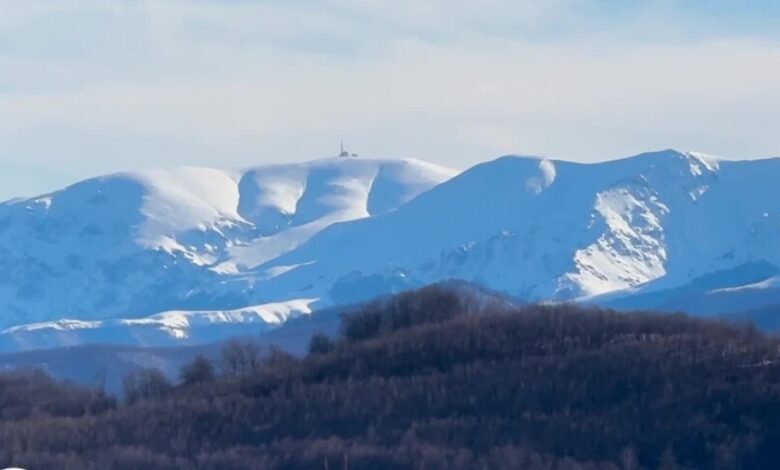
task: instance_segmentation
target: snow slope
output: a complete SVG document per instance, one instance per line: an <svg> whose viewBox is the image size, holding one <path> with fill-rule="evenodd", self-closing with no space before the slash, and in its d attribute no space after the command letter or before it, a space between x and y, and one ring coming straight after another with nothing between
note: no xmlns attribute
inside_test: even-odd
<svg viewBox="0 0 780 470"><path fill-rule="evenodd" d="M614 308L626 310L637 309L649 309L663 311L681 311L698 315L717 315L728 314L732 317L746 311L760 309L766 306L780 304L780 268L765 261L753 261L728 269L717 271L698 277L683 285L665 289L656 287L657 282L650 282L638 287L591 298L587 301Z"/></svg>
<svg viewBox="0 0 780 470"><path fill-rule="evenodd" d="M144 316L170 310L230 310L263 303L264 293L255 289L255 280L241 275L243 271L294 248L330 224L389 212L413 197L454 175L454 171L414 160L384 160L345 158L281 165L272 165L241 171L227 171L203 168L179 168L118 174L84 181L52 194L0 204L0 326L73 318L84 320Z"/></svg>
<svg viewBox="0 0 780 470"><path fill-rule="evenodd" d="M37 349L44 345L48 348L94 343L142 346L165 346L181 344L202 344L232 336L248 334L256 334L281 325L290 319L311 313L311 305L319 299L298 299L289 301L250 306L232 310L190 311L168 311L141 318L132 318L85 321L72 319L65 319L10 327L0 332L0 351L8 351Z"/></svg>

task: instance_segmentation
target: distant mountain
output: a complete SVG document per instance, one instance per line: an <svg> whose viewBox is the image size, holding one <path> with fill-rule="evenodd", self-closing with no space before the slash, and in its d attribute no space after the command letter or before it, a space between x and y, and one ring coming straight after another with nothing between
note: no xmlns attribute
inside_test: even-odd
<svg viewBox="0 0 780 470"><path fill-rule="evenodd" d="M696 153L668 150L600 164L581 164L536 158L506 157L474 167L386 215L331 227L317 234L304 245L261 266L256 272L270 272L284 266L299 266L266 280L266 289L311 295L337 302L353 300L366 292L394 289L396 285L418 285L452 277L474 281L528 300L577 300L634 289L651 281L654 289L668 289L686 284L701 276L753 263L757 266L780 266L780 159L756 161L726 161Z"/></svg>
<svg viewBox="0 0 780 470"><path fill-rule="evenodd" d="M312 334L319 333L334 337L338 336L343 315L364 309L366 303L321 309L314 315L303 315L290 318L275 328L261 329L256 322L241 322L207 323L180 329L187 337L177 337L158 325L149 325L147 329L137 325L112 325L108 322L89 328L58 329L54 327L43 327L21 333L5 335L25 342L0 344L0 371L18 368L42 370L53 377L107 390L112 393L121 393L122 379L130 373L149 367L157 368L172 379L176 379L181 367L198 355L218 361L226 337L236 338L256 344L263 355L273 346L297 356L306 355ZM459 298L463 310L471 314L479 314L487 310L496 311L520 307L522 303L477 285L458 281L447 281L430 287ZM396 300L395 296L384 296L373 300L368 304L385 308L387 303ZM16 349L34 349L18 352L8 352ZM45 345L49 349L36 349L40 345ZM154 347L162 344L169 347Z"/></svg>
<svg viewBox="0 0 780 470"><path fill-rule="evenodd" d="M180 168L117 174L88 180L48 195L0 204L0 326L73 318L86 321L118 317L134 318L175 309L230 310L258 303L254 298L266 296L253 288L259 280L241 273L298 246L313 234L334 223L386 213L454 175L455 171L414 160L382 160L342 158L295 164L271 165L237 172L203 168Z"/></svg>
<svg viewBox="0 0 780 470"><path fill-rule="evenodd" d="M416 161L340 159L267 167L235 174L214 170L192 169L116 176L88 181L55 194L0 206L0 308L6 328L0 344L15 349L119 337L123 343L148 345L216 339L238 325L255 331L279 325L291 317L449 279L463 279L526 301L578 301L625 308L680 309L713 316L777 304L780 251L780 159L729 161L693 152L666 150L592 165L515 155L480 164L452 178L455 172Z"/></svg>

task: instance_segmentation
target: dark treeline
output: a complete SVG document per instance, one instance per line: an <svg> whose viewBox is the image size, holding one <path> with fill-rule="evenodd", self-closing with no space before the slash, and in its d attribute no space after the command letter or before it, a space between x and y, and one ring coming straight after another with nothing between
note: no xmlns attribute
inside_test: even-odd
<svg viewBox="0 0 780 470"><path fill-rule="evenodd" d="M14 373L0 377L0 464L40 468L186 469L191 468L433 469L508 468L587 469L780 468L780 342L752 329L693 319L681 315L623 314L558 305L510 309L435 286L376 302L344 318L339 338L314 335L308 357L296 358L277 350L261 355L252 344L228 343L218 361L199 358L183 368L177 382L149 370L126 378L123 400L56 382L39 373Z"/></svg>

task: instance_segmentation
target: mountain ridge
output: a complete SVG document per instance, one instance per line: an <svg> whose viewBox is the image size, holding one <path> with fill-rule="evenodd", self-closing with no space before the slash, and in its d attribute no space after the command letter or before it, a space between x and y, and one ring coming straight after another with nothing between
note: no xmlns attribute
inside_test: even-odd
<svg viewBox="0 0 780 470"><path fill-rule="evenodd" d="M780 177L780 159L730 161L696 152L664 150L606 162L581 163L530 156L504 156L459 173L414 160L335 159L265 166L231 176L220 170L187 170L151 196L121 199L149 203L146 248L131 252L117 276L122 280L152 277L152 282L120 291L119 306L101 310L98 317L62 310L25 321L6 321L3 327L68 318L83 320L146 319L142 324L168 328L153 316L175 311L190 319L218 317L213 312L264 311L268 306L307 301L305 309L296 309L280 319L451 279L464 279L527 301L574 301L640 294L643 289L679 289L699 277L758 261L780 267L780 190L774 182ZM9 303L3 295L3 283L34 296L39 274L47 275L46 269L33 263L24 276L0 278L0 310ZM127 244L108 247L103 233L85 234L96 238L90 249L121 255ZM762 308L766 295L740 296L733 308ZM33 214L48 213L46 198L34 198ZM43 246L71 235L61 232L44 233ZM111 223L103 231L127 235L128 225ZM2 211L7 205L0 205L0 241L8 233ZM143 298L157 295L166 300L141 308ZM252 323L263 315L226 314ZM203 172L220 183L202 188ZM108 221L122 217L122 210L105 214ZM136 195L132 184L118 193ZM86 190L85 205L96 195ZM129 214L140 213L131 201ZM195 205L196 211L175 213ZM103 306L92 296L94 309Z"/></svg>
<svg viewBox="0 0 780 470"><path fill-rule="evenodd" d="M524 188L519 184L512 185L513 182L519 181L527 184L529 180L533 183L540 181L548 181L544 184L554 184L554 178L549 178L549 170L547 176L541 168L537 174L529 173L534 170L534 166L542 165L547 161L556 166L557 179L561 177L560 172L566 173L570 171L574 164L578 170L586 169L593 171L592 169L607 168L619 166L633 166L645 156L651 157L660 155L665 157L669 155L668 151L654 154L644 154L634 158L610 162L586 165L556 162L548 160L530 160L525 158L505 157L486 164L480 164L446 183L439 186L424 196L408 204L391 216L397 218L401 218L401 214L409 212L412 206L420 206L426 198L430 199L432 195L446 192L447 188L458 184L466 178L478 179L482 176L482 181L477 181L477 189L468 190L463 188L466 184L460 184L460 187L454 189L449 193L455 193L452 198L457 198L457 193L466 194L475 192L479 190L492 191L489 183L496 181L495 187L504 188L505 192L496 196L497 201L491 200L485 203L486 198L494 197L490 194L480 194L481 199L476 203L484 203L481 207L470 207L472 213L463 215L462 210L458 217L481 217L485 215L478 212L482 210L495 210L490 216L499 215L495 208L509 200L515 201L522 198L524 193L533 192L532 196L537 196L541 199L545 198L535 185L528 185ZM585 185L597 186L593 189L587 188L587 193L595 193L605 196L605 206L602 212L608 212L612 209L607 206L610 202L606 197L613 195L606 191L617 189L617 190L626 190L618 186L626 183L633 184L637 182L626 178L625 174L610 178L598 188L598 183L594 184L586 182L595 179L586 174L580 180L586 180ZM299 254L306 250L308 245L328 236L328 234L340 229L338 226L325 231L295 252L283 256L277 261L281 263L295 264L306 259ZM469 229L479 231L482 227L475 228L471 227L456 227L460 230L450 230L449 234L458 235L467 232L459 241L475 236L480 236L484 237L485 233L468 233ZM698 165L700 161L697 157L695 165L685 162L689 169L691 178L707 177ZM586 217L592 215L593 209L592 203L586 199L584 204L580 205L578 217L582 218L584 212ZM642 214L647 220L654 216L664 215L666 210L661 204L652 208L656 214L648 213ZM380 225L384 219L380 218L373 220L352 224L353 226ZM502 220L497 223L503 229L513 229L511 221ZM483 231L493 235L500 232L497 226L492 226ZM656 169L657 162L651 161L644 166L651 171ZM503 207L504 212L514 209L521 210L525 209L518 202L517 207ZM641 179L647 177L643 175L637 175L629 174L641 183L647 183ZM618 199L635 196L628 193L617 193ZM686 195L695 201L696 193L691 190L700 188L690 188L690 192ZM473 201L462 199L455 199L455 203L473 203ZM483 167L494 170L486 175L481 175ZM652 203L654 195L639 194L642 196L647 196ZM452 245L456 243L451 239L442 243ZM688 158L688 155L676 154L678 160L682 157ZM445 204L440 201L432 205L444 206ZM653 220L649 220L649 225L648 229L652 229ZM561 197L570 196L564 193L555 195ZM447 200L450 195L445 195L441 200ZM609 215L605 217L599 213L609 223ZM376 250L377 253L384 253L384 250ZM567 204L575 204L570 199ZM616 225L619 225L620 220L615 220ZM394 233L392 237L398 237L398 233ZM348 259L358 259L357 255ZM541 214L546 217L550 217L550 214ZM643 189L640 183L639 191ZM536 178L541 174L540 180ZM601 188L602 192L595 190ZM676 170L679 174L680 167ZM712 172L712 166L708 171ZM571 180L566 184L572 184ZM576 184L582 184L579 180ZM525 200L531 200L527 196ZM417 247L409 247L414 250ZM489 219L487 223L492 223ZM618 226L616 230L622 228ZM642 234L638 234L640 239ZM503 190L497 189L496 192ZM566 213L567 217L571 215ZM404 245L403 249L407 251Z"/></svg>
<svg viewBox="0 0 780 470"><path fill-rule="evenodd" d="M120 173L89 179L49 194L0 205L0 268L0 306L2 326L67 317L90 319L117 316L139 316L179 308L237 308L252 304L251 295L228 288L224 295L218 286L229 274L238 272L237 264L292 249L316 231L332 223L388 211L455 173L451 170L415 160L347 159L318 160L306 163L254 167L243 173L193 167ZM291 209L280 196L288 195L292 184L299 193ZM276 242L256 247L252 242L272 239ZM215 292L203 293L207 286L214 286ZM260 214L264 226L251 217ZM278 234L293 231L286 239ZM250 183L260 181L254 192ZM225 297L212 303L208 299Z"/></svg>

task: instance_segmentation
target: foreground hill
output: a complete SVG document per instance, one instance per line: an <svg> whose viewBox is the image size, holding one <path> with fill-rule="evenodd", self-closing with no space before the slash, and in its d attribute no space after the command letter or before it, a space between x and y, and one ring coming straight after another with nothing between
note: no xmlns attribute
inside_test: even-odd
<svg viewBox="0 0 780 470"><path fill-rule="evenodd" d="M563 306L515 308L468 299L438 288L429 288L368 305L345 319L338 342L318 336L312 343L312 353L301 360L276 352L256 366L213 379L206 373L172 389L158 380L148 381L143 399L119 405L101 395L16 376L1 378L0 465L22 465L31 468L429 468L652 468L776 468L780 462L775 446L780 434L780 343L755 331L677 315L621 314Z"/></svg>

